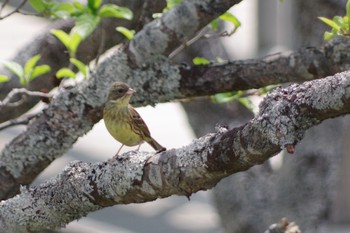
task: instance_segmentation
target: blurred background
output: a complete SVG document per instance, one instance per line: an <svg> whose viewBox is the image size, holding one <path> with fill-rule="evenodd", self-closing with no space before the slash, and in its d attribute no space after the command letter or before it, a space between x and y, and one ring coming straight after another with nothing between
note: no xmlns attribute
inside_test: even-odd
<svg viewBox="0 0 350 233"><path fill-rule="evenodd" d="M236 182L248 186L255 183L240 175L236 175L238 181L227 179L219 184L215 191L198 192L192 195L190 201L185 197L174 196L148 203L115 206L92 213L86 217L69 224L62 232L87 233L107 233L111 232L120 233L190 233L257 232L251 227L234 228L229 222L244 222L242 218L238 218L233 214L228 214L228 208L232 212L244 195L237 197L237 202L224 199L233 196L236 190L220 188L220 184L229 187L240 187ZM302 45L315 45L323 39L318 35L316 40L305 40L295 36L296 32L296 9L302 9L300 1L288 0L281 1L277 0L245 0L230 10L241 22L243 26L231 37L222 38L219 44L215 45L224 59L246 59L282 51L293 49ZM226 123L233 126L243 123L251 118L251 113L236 105L216 106L203 100L199 100L195 103L175 103L159 104L155 107L143 107L137 109L147 124L153 136L159 143L168 148L177 148L188 144L196 137L213 131L216 123ZM70 161L79 160L90 162L105 161L114 155L120 146L108 133L102 120L88 134L81 138L68 153L55 161L41 174L32 185L36 185L59 173ZM35 38L50 22L37 17L15 14L10 17L0 21L0 60L10 60L22 46L30 46L29 42ZM16 126L0 132L0 150L25 127ZM177 59L181 61L190 59L188 54L181 54ZM260 232L268 228L266 221L259 226ZM205 127L197 127L203 123L198 118L198 114L202 119L207 121ZM257 204L267 201L260 196L251 198L258 199ZM152 150L148 145L144 144L140 150ZM338 226L338 232L350 232ZM272 224L280 219L274 218L268 220ZM228 110L234 110L237 114L226 114ZM197 51L203 48L200 41L197 46ZM247 215L255 214L254 209L247 207L251 212ZM136 148L123 147L123 151L131 150ZM233 203L224 207L219 203ZM37 106L32 111L38 111L41 106ZM19 5L18 1L13 1L13 5ZM207 119L207 115L213 115L212 119ZM255 213L261 217L264 212ZM207 54L203 53L204 57L213 56ZM245 212L243 208L236 211ZM275 157L277 162L282 160ZM344 6L346 1L341 1ZM255 174L253 169L251 176Z"/></svg>

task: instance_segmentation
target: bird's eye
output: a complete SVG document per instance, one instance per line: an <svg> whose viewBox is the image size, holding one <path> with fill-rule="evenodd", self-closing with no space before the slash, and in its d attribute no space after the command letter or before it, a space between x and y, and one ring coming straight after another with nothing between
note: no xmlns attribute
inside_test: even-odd
<svg viewBox="0 0 350 233"><path fill-rule="evenodd" d="M119 89L116 91L120 94L121 94L125 91L123 89Z"/></svg>

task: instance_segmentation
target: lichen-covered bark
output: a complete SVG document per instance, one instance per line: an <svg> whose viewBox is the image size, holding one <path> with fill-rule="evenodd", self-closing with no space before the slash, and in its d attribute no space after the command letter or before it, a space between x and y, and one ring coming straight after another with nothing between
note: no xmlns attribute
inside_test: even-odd
<svg viewBox="0 0 350 233"><path fill-rule="evenodd" d="M97 121L101 119L101 110L106 99L108 90L111 83L118 80L130 83L139 90L138 95L135 99L136 105L143 104L151 104L161 101L168 101L179 95L179 73L177 67L172 67L167 60L160 54L165 53L169 50L159 50L158 43L146 43L146 45L140 45L143 49L136 51L130 49L138 43L145 43L137 38L151 39L147 28L153 28L153 32L160 31L154 34L161 37L154 41L162 41L168 45L163 48L171 48L182 42L178 37L174 37L173 32L169 30L163 31L165 29L158 24L153 22L135 36L135 42L131 41L133 45L127 46L115 52L104 60L91 75L89 79L78 86L60 93L51 103L46 110L29 125L26 131L17 136L11 143L7 145L0 155L0 173L12 178L13 184L2 185L5 181L0 178L0 198L3 199L18 191L19 184L28 184L52 161L68 150L78 138L88 132ZM163 15L156 23L164 19L176 21L181 18L176 12L181 13L183 8L196 15L201 15L194 27L190 27L183 36L192 36L199 27L207 24L214 18L223 13L240 0L222 1L211 1L207 0L181 4ZM178 23L177 27L186 26L189 22L185 20ZM139 67L135 58L145 61L143 66ZM7 190L9 186L18 190Z"/></svg>
<svg viewBox="0 0 350 233"><path fill-rule="evenodd" d="M73 162L65 170L52 180L48 181L37 187L27 189L23 188L20 194L11 199L0 203L0 228L5 232L33 232L60 227L75 219L85 216L89 212L111 205L144 202L176 194L188 196L197 191L209 189L215 186L219 180L231 174L246 170L257 164L261 164L274 155L287 145L294 145L301 140L306 130L326 119L339 116L350 112L350 72L344 72L324 79L312 81L301 84L295 84L283 89L279 89L268 95L262 103L260 113L245 125L232 129L218 128L218 132L206 135L196 140L189 145L178 149L172 149L158 154L132 151L113 158L105 162L95 164L79 162Z"/></svg>
<svg viewBox="0 0 350 233"><path fill-rule="evenodd" d="M132 21L111 19L104 20L100 26L85 40L81 44L78 49L77 58L87 64L94 59L101 53L122 42L125 41L125 37L115 31L115 26L123 26L137 30L140 30L145 23L149 21L152 13L159 12L163 9L165 4L163 0L152 1L151 5L149 0L145 1L137 0L132 1L110 0L108 2L117 4L128 7L133 11L134 17ZM60 80L55 77L56 72L63 67L67 67L69 62L68 53L62 52L66 50L62 43L51 34L51 29L58 29L69 32L74 25L73 21L62 20L53 23L40 35L19 51L15 57L11 59L23 65L28 59L37 54L41 55L41 63L48 64L51 68L51 72L45 75L40 76L28 84L27 89L39 91L44 90L48 91L54 88L59 84ZM7 106L0 108L0 123L15 118L26 112L38 102L40 98L28 97L21 105L13 107ZM0 99L4 99L5 97L12 89L21 87L19 80L14 74L6 69L1 69L0 74L5 74L10 77L10 81L5 83L0 83ZM144 5L149 7L143 8Z"/></svg>
<svg viewBox="0 0 350 233"><path fill-rule="evenodd" d="M286 52L269 55L260 59L239 60L231 61L223 64L196 66L189 68L185 67L181 69L181 92L184 97L206 95L211 95L219 92L226 92L234 90L244 90L258 88L274 84L278 84L292 82L299 82L321 78L350 69L350 45L348 40L338 38L325 44L325 46L319 48L313 47L302 48L294 52Z"/></svg>
<svg viewBox="0 0 350 233"><path fill-rule="evenodd" d="M308 130L302 140L297 146L294 156L290 156L284 151L282 166L272 170L267 162L263 167L256 167L246 172L229 177L218 184L214 190L215 199L223 228L227 233L236 232L260 232L264 228L282 217L286 217L298 224L303 232L328 232L322 228L329 224L334 224L338 221L334 216L334 212L339 210L345 213L349 213L344 200L336 200L341 204L337 206L334 205L335 194L339 194L348 199L349 193L338 190L339 180L343 179L343 184L348 183L346 176L342 176L341 167L345 168L345 159L350 157L344 145L348 145L346 133L349 128L349 116L328 120L319 125ZM323 31L331 29L326 25L317 21L317 17L322 16L332 18L336 15L344 15L346 0L319 0L315 2L296 0L292 3L296 6L293 17L287 20L291 21L293 26L293 35L294 49L303 46L319 46L323 41ZM332 59L342 62L341 56L332 56ZM346 49L348 46L341 46L330 51ZM348 57L344 56L344 61L349 61ZM236 221L231 220L237 217Z"/></svg>

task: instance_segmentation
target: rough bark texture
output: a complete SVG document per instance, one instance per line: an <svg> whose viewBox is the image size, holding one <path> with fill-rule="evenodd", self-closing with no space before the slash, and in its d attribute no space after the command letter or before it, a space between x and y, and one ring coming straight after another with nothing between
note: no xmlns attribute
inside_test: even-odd
<svg viewBox="0 0 350 233"><path fill-rule="evenodd" d="M282 166L278 171L272 171L267 163L264 167L252 169L246 172L229 177L218 184L214 191L215 199L225 232L258 232L265 228L278 219L285 217L297 223L303 232L320 232L321 226L335 220L334 217L335 211L345 213L349 211L344 209L344 201L337 201L340 205L334 208L334 201L336 196L339 179L340 166L344 167L343 158L346 154L345 148L349 117L328 120L320 125L309 130L302 141L296 148L295 156L285 155ZM316 2L297 0L296 5L296 14L293 18L296 33L295 38L297 42L294 47L302 45L319 45L323 40L323 32L330 29L316 20L318 16L325 16L331 18L335 15L343 15L346 1L321 0ZM239 218L236 222L231 220ZM308 70L313 70L311 65ZM349 195L339 194L344 197Z"/></svg>
<svg viewBox="0 0 350 233"><path fill-rule="evenodd" d="M312 47L303 48L293 52L286 52L269 55L260 59L239 60L227 62L226 64L220 64L208 66L207 65L181 69L181 92L187 96L211 95L215 93L219 90L226 92L234 90L244 90L258 88L274 84L293 82L298 82L325 77L349 69L350 53L350 48L348 40L338 38L339 40L330 41L320 48Z"/></svg>
<svg viewBox="0 0 350 233"><path fill-rule="evenodd" d="M232 66L247 64L245 68L237 69L238 73L230 72L231 80L225 77L226 83L218 80L218 84L212 88L200 88L200 83L206 83L209 78L213 84L217 73L210 72L214 68L211 66L200 67L201 70L208 69L208 74L204 75L197 72L192 78L197 80L195 86L188 76L180 76L177 65L170 65L166 59L159 57L151 60L140 69L131 70L121 51L102 62L100 67L91 76L91 80L78 87L66 91L53 100L48 109L29 125L27 131L21 134L3 150L0 162L2 166L1 171L0 187L3 198L13 195L18 190L19 184L28 184L54 159L61 155L71 147L78 137L86 133L95 123L101 119L101 112L109 83L116 79L115 74L120 74L117 78L128 82L140 90L134 100L136 106L172 100L176 98L181 98L207 95L226 91L228 86L235 90L234 84L239 80L251 78L253 83L256 79L256 84L248 83L238 86L244 90L254 86L263 86L281 81L291 81L293 74L299 69L290 69L291 74L285 73L286 79L282 80L272 73L278 68L282 70L291 59L298 64L304 61L298 52L287 57L278 56L265 64L265 59L251 60L246 63L242 61L233 62ZM348 48L347 44L340 41L333 41L326 46L325 52L317 52L315 57L311 54L308 59L311 64L319 64L318 59L325 62L323 64L335 64L332 68L334 72L347 68L349 55L346 49L342 50L341 48ZM316 73L323 74L330 70L326 65L317 65ZM298 77L305 80L316 77L307 72L300 71ZM262 73L271 78L261 83L258 73ZM227 64L223 64L221 73L229 70ZM219 123L230 124L229 120L216 122ZM309 51L319 51L310 47ZM305 66L300 68L300 70L305 70ZM264 65L258 65L261 61ZM252 67L258 67L253 71ZM310 54L305 51L304 55ZM214 67L216 71L218 67Z"/></svg>
<svg viewBox="0 0 350 233"><path fill-rule="evenodd" d="M230 1L194 1L181 4L164 14L162 18L149 24L138 33L128 46L115 52L104 60L91 75L89 79L78 86L60 93L51 103L46 110L29 125L26 131L17 136L12 142L5 147L0 156L0 173L12 178L15 183L4 186L0 184L1 199L8 198L7 194L12 194L18 191L19 184L28 184L52 161L67 151L75 142L81 136L88 132L96 122L101 119L101 110L105 102L110 84L116 80L120 80L130 83L140 91L134 100L135 105L143 105L172 100L179 95L179 73L176 66L172 66L160 53L167 53L170 47L174 49L175 43L180 44L184 36L191 36L203 26L210 22L214 18L226 11L229 7L239 2L238 0ZM163 20L174 22L181 19L176 25L169 23L167 28L172 30L164 30L166 26L157 24ZM191 23L195 24L183 32L177 31L183 26L184 28ZM163 50L159 50L159 43L149 43L156 41L164 43ZM181 17L184 12L190 13L191 17ZM135 67L139 61L144 61L140 68ZM5 187L15 188L17 190L9 190ZM192 20L197 19L197 24Z"/></svg>
<svg viewBox="0 0 350 233"><path fill-rule="evenodd" d="M149 201L175 194L189 196L196 191L209 189L216 185L219 180L231 174L246 170L255 165L262 163L288 145L294 145L301 140L306 130L326 119L338 116L350 112L350 72L345 72L324 79L307 82L299 85L292 85L284 89L277 90L267 96L261 105L261 109L258 115L245 125L233 129L219 128L217 133L208 134L196 140L190 145L157 154L142 152L129 152L105 162L93 164L80 162L73 162L65 170L52 180L48 181L37 187L27 189L23 188L20 194L11 199L0 203L0 228L2 232L34 232L46 229L54 229L100 208L117 204L137 203ZM308 195L312 197L317 194L315 190L306 189L301 192L291 192L291 197L301 195ZM301 182L313 179L313 174L304 173L298 174ZM276 207L285 206L287 211L296 211L288 206L290 202L284 203L281 199L277 199ZM256 192L247 192L246 196L252 201ZM273 189L268 189L261 195L274 194ZM315 163L315 157L307 160L308 165ZM325 160L321 167L326 170L328 164ZM320 211L310 208L312 217L314 211ZM328 208L321 204L320 209Z"/></svg>
<svg viewBox="0 0 350 233"><path fill-rule="evenodd" d="M228 232L259 232L281 218L280 214L293 215L289 220L296 221L300 219L302 229L313 232L313 228L331 214L329 209L339 161L341 140L346 123L344 119L325 123L325 127L335 129L330 133L316 128L310 131L310 142L297 148L297 153L306 152L304 156L288 156L281 170L273 174L266 160L286 147L292 150L295 144L302 139L307 129L326 119L349 113L350 97L349 90L350 74L345 72L321 80L313 81L276 90L265 99L258 116L246 124L229 130L221 127L218 133L208 135L183 148L171 150L157 155L131 152L125 157L114 158L104 163L90 164L80 162L71 164L66 170L54 179L34 188L21 190L21 194L0 204L0 229L6 232L30 232L59 227L90 212L103 207L121 203L144 202L174 194L188 195L199 190L211 188L222 178L231 174L248 169L257 164L266 163L247 172L235 175L235 180L223 184L228 192L219 192L225 204L220 213L226 218L224 225ZM161 18L144 27L128 45L106 58L91 75L90 79L73 88L60 93L36 119L0 153L0 198L8 198L17 193L20 184L28 184L53 160L67 151L79 137L89 131L94 124L101 119L101 110L105 101L109 85L117 79L130 83L140 91L134 100L135 105L152 104L186 97L211 94L233 89L234 82L222 73L229 88L221 83L209 89L208 85L220 70L213 66L192 68L194 77L204 76L203 80L198 79L186 86L181 78L193 74L185 70L181 72L164 57L180 44L195 34L198 30L238 1L198 1L185 2L168 12ZM228 70L243 83L244 77L257 77L255 86L266 85L268 77L283 81L271 71L265 73L263 78L257 75L270 68L286 77L285 82L296 76L306 79L319 78L348 68L349 61L347 53L348 45L343 42L334 42L337 47L321 50L310 48L287 57L268 57L256 64L256 70L251 69L255 61L222 64L222 70ZM211 75L206 74L202 69L207 69ZM243 66L250 67L244 73ZM278 64L285 69L277 70ZM204 87L200 90L201 81ZM190 88L197 90L191 93Z"/></svg>
<svg viewBox="0 0 350 233"><path fill-rule="evenodd" d="M128 7L133 11L134 17L132 21L111 19L104 20L100 26L79 46L77 58L85 63L92 61L99 53L104 52L114 46L126 40L124 36L114 30L116 26L124 26L131 29L140 30L145 23L149 21L150 15L155 12L160 12L164 7L164 1L158 0L149 5L150 1L115 1L111 0L109 2ZM29 83L28 89L39 91L44 90L48 91L54 88L59 84L59 80L55 76L56 72L63 67L67 67L69 62L68 53L62 52L66 50L62 43L57 40L50 32L53 29L59 29L68 32L75 24L71 21L62 21L64 20L53 23L42 34L21 49L14 58L10 59L23 65L28 59L37 54L41 54L41 62L47 64L51 67L51 72L41 76ZM34 97L28 97L20 106L12 107L5 106L1 108L0 123L15 118L26 112L40 100ZM20 88L19 79L11 72L2 67L0 74L5 74L10 77L10 81L5 83L0 83L0 99L4 99L7 94L14 88Z"/></svg>

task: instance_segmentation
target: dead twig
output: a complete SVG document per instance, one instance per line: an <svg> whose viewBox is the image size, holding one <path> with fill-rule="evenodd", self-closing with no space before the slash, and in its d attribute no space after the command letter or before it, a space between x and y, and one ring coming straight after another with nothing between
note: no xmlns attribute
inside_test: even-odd
<svg viewBox="0 0 350 233"><path fill-rule="evenodd" d="M6 97L3 101L0 101L0 111L5 106L10 107L14 107L18 106L24 102L28 95L29 96L38 97L47 99L51 99L53 96L52 94L48 93L41 92L37 91L30 91L24 88L16 88L12 90L11 91ZM19 100L12 102L15 98L15 97L19 95L22 94Z"/></svg>
<svg viewBox="0 0 350 233"><path fill-rule="evenodd" d="M27 125L30 121L31 120L37 116L37 114L27 114L29 115L22 116L18 118L7 121L6 122L0 123L0 131L6 129L6 128L18 125Z"/></svg>
<svg viewBox="0 0 350 233"><path fill-rule="evenodd" d="M206 32L209 30L208 27L205 27L197 33L193 38L187 41L182 44L172 52L170 53L168 57L171 59L172 59L176 56L184 49L187 47L188 47L197 41L202 38L207 39L217 38L222 37L227 37L231 36L235 33L238 28L239 27L234 27L231 32L225 31L219 33L215 33L209 34Z"/></svg>

